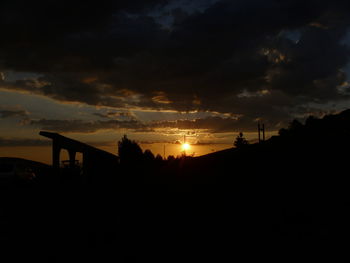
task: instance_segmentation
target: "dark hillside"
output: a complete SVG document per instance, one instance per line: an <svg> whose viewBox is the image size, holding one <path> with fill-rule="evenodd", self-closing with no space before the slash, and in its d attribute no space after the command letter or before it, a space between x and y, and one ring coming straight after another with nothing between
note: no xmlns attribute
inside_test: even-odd
<svg viewBox="0 0 350 263"><path fill-rule="evenodd" d="M13 163L18 164L22 166L26 166L35 168L42 168L47 167L49 166L43 163L34 161L21 158L4 157L0 157L0 162L2 163L6 162L7 163Z"/></svg>
<svg viewBox="0 0 350 263"><path fill-rule="evenodd" d="M289 127L281 130L279 135L259 144L248 145L240 149L229 149L197 158L185 157L164 161L149 154L146 160L135 145L136 158L132 161L128 158L102 176L95 174L100 180L87 181L83 177L73 180L51 171L43 178L25 188L19 188L13 185L2 191L3 210L8 214L1 219L7 230L2 230L2 239L12 246L28 247L32 255L45 262L48 257L56 262L66 262L67 257L77 262L113 260L123 262L132 262L149 259L161 262L185 262L237 260L244 257L247 262L265 259L275 262L313 261L317 260L338 261L349 255L331 252L333 248L339 251L346 246L345 241L350 233L348 155L350 140L350 110L339 114L326 116L322 119L308 118L304 125L294 120Z"/></svg>

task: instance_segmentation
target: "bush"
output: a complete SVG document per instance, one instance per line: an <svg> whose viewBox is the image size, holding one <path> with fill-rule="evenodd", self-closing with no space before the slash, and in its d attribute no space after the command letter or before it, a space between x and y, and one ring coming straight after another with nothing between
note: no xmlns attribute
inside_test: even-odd
<svg viewBox="0 0 350 263"><path fill-rule="evenodd" d="M241 131L238 136L237 135L236 139L234 143L234 146L237 148L242 148L248 145L249 144L247 140L244 137L243 133Z"/></svg>

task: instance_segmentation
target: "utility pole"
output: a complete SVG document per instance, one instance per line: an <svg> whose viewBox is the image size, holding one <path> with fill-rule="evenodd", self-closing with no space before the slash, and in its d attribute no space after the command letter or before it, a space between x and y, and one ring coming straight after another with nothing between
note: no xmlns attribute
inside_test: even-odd
<svg viewBox="0 0 350 263"><path fill-rule="evenodd" d="M265 141L265 126L263 123L261 127L260 123L258 123L258 140L260 144L262 142L260 141ZM262 133L262 139L261 136L261 131Z"/></svg>

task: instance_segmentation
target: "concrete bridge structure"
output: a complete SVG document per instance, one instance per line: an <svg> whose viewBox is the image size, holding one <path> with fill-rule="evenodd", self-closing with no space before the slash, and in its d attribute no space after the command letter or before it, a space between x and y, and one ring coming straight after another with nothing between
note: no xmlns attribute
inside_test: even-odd
<svg viewBox="0 0 350 263"><path fill-rule="evenodd" d="M76 152L82 153L83 157L83 173L87 173L92 170L98 166L103 166L108 163L117 163L119 158L117 156L105 151L96 148L76 140L68 138L57 133L50 132L44 131L40 131L39 135L52 139L52 164L53 168L60 168L60 153L62 149L67 150L69 155L69 165L72 169L75 165Z"/></svg>

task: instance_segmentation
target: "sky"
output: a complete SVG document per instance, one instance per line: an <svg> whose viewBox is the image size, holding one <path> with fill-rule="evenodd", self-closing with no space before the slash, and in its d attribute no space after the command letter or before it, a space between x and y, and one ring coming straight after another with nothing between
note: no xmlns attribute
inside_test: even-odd
<svg viewBox="0 0 350 263"><path fill-rule="evenodd" d="M0 17L1 36L0 47L0 156L16 156L48 162L50 142L38 134L40 130L56 132L117 154L117 142L124 134L162 156L165 144L169 154L181 154L177 142L182 142L185 134L187 141L196 147L192 154L199 155L230 147L240 131L252 142L257 138L257 122L264 123L269 137L295 119L302 120L310 115L321 116L347 109L350 104L350 15L350 2L337 0L320 1L296 0L279 1L275 0L196 0L72 1L37 1L5 0L1 2Z"/></svg>

